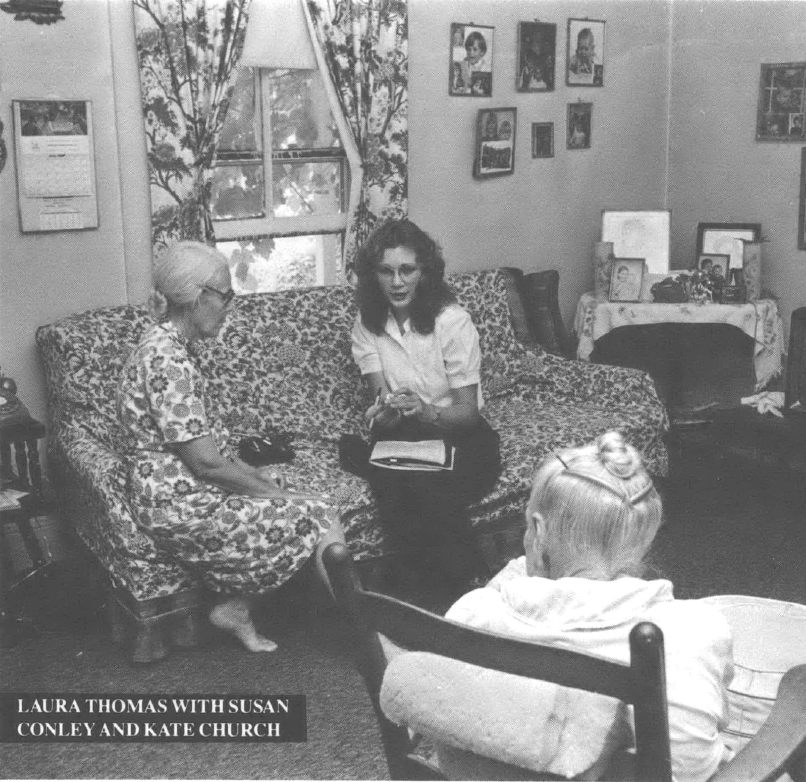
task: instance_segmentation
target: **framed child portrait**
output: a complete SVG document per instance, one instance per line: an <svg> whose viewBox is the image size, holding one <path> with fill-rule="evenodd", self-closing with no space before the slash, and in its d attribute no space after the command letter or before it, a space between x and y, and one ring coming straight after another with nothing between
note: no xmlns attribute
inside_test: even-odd
<svg viewBox="0 0 806 782"><path fill-rule="evenodd" d="M726 254L706 253L701 253L698 257L698 262L697 266L698 270L715 279L722 279L726 284L729 278L730 260L730 256Z"/></svg>
<svg viewBox="0 0 806 782"><path fill-rule="evenodd" d="M609 301L614 302L639 302L641 298L641 293L643 281L644 266L645 262L643 258L614 258L611 276L609 294Z"/></svg>
<svg viewBox="0 0 806 782"><path fill-rule="evenodd" d="M492 176L510 174L514 172L514 162L517 110L513 107L506 108L484 109L478 111L473 176L477 178L484 178Z"/></svg>
<svg viewBox="0 0 806 782"><path fill-rule="evenodd" d="M554 157L554 122L541 122L539 123L532 123L532 158L550 158Z"/></svg>
<svg viewBox="0 0 806 782"><path fill-rule="evenodd" d="M586 86L599 87L603 86L604 49L605 45L605 22L598 20L579 19L569 18L567 32L567 47L568 57L566 71L566 84L570 86Z"/></svg>
<svg viewBox="0 0 806 782"><path fill-rule="evenodd" d="M729 262L726 271L731 268L743 268L745 243L754 243L760 241L761 228L760 224L752 223L699 223L698 227L696 252L698 260L701 254L708 254L729 255Z"/></svg>
<svg viewBox="0 0 806 782"><path fill-rule="evenodd" d="M556 38L556 24L533 22L520 22L518 26L517 39L517 57L516 92L547 92L554 91Z"/></svg>
<svg viewBox="0 0 806 782"><path fill-rule="evenodd" d="M449 96L490 97L492 93L492 75L494 27L455 23L451 23L450 31Z"/></svg>
<svg viewBox="0 0 806 782"><path fill-rule="evenodd" d="M576 102L567 105L567 149L591 149L592 108L593 103Z"/></svg>
<svg viewBox="0 0 806 782"><path fill-rule="evenodd" d="M804 131L804 112L806 112L806 62L791 62L793 63L762 64L757 115L756 141L795 142L803 142L806 138Z"/></svg>

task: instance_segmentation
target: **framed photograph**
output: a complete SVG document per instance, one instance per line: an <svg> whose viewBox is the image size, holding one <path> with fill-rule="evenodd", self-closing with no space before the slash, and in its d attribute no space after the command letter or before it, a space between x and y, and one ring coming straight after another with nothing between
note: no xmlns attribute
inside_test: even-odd
<svg viewBox="0 0 806 782"><path fill-rule="evenodd" d="M743 268L744 242L758 242L760 238L761 228L760 224L738 223L699 223L698 227L696 252L698 260L703 253L729 255L729 268Z"/></svg>
<svg viewBox="0 0 806 782"><path fill-rule="evenodd" d="M610 302L639 302L641 298L645 260L641 258L622 258L616 257L613 262L610 284L609 297Z"/></svg>
<svg viewBox="0 0 806 782"><path fill-rule="evenodd" d="M90 229L99 227L95 164L92 105L89 100L13 100L12 107L17 173L17 183L20 226L23 233Z"/></svg>
<svg viewBox="0 0 806 782"><path fill-rule="evenodd" d="M593 103L576 102L567 105L567 149L589 149L591 145L592 115Z"/></svg>
<svg viewBox="0 0 806 782"><path fill-rule="evenodd" d="M697 269L702 272L716 279L720 279L727 284L729 281L730 256L726 254L705 253L701 253L698 257Z"/></svg>
<svg viewBox="0 0 806 782"><path fill-rule="evenodd" d="M795 62L791 63L762 64L757 115L756 141L795 142L803 142L806 138L804 131L804 112L806 108L806 62Z"/></svg>
<svg viewBox="0 0 806 782"><path fill-rule="evenodd" d="M613 242L615 257L645 258L647 274L665 275L668 273L670 261L670 210L640 211L616 211L602 210L602 241Z"/></svg>
<svg viewBox="0 0 806 782"><path fill-rule="evenodd" d="M800 192L798 218L798 249L802 250L806 250L806 146L801 151L801 163Z"/></svg>
<svg viewBox="0 0 806 782"><path fill-rule="evenodd" d="M450 31L449 96L490 97L492 92L493 35L494 27L455 23L451 23Z"/></svg>
<svg viewBox="0 0 806 782"><path fill-rule="evenodd" d="M517 57L516 92L547 92L554 91L556 38L556 24L533 22L520 22L518 26L517 41L518 46Z"/></svg>
<svg viewBox="0 0 806 782"><path fill-rule="evenodd" d="M554 122L542 122L540 123L532 123L532 158L550 158L554 157Z"/></svg>
<svg viewBox="0 0 806 782"><path fill-rule="evenodd" d="M605 22L599 20L577 19L569 18L567 30L567 48L568 58L566 72L566 84L570 86L586 86L599 87L603 86L603 74L605 43Z"/></svg>
<svg viewBox="0 0 806 782"><path fill-rule="evenodd" d="M516 132L516 107L484 109L478 111L476 137L476 150L473 171L475 177L480 178L513 173L514 169L515 138Z"/></svg>

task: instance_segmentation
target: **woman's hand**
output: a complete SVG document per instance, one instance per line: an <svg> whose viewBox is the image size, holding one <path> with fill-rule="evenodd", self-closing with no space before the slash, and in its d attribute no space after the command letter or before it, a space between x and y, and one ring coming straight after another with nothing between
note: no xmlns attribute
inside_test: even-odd
<svg viewBox="0 0 806 782"><path fill-rule="evenodd" d="M390 409L399 411L405 417L415 417L422 421L426 410L429 406L424 401L417 393L405 387L403 387L388 395L384 401Z"/></svg>
<svg viewBox="0 0 806 782"><path fill-rule="evenodd" d="M365 414L365 421L370 429L377 427L384 429L392 429L401 421L402 412L386 404L383 399L381 399L368 408Z"/></svg>

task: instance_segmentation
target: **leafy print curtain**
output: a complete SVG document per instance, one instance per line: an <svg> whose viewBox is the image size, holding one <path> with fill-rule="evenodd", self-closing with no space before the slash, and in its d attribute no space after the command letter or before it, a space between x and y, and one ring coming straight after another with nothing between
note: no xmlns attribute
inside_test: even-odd
<svg viewBox="0 0 806 782"><path fill-rule="evenodd" d="M152 223L152 241L156 256L170 242L181 238L210 242L215 240L210 208L212 167L219 135L225 118L236 77L235 67L242 51L250 0L133 0L151 193Z"/></svg>
<svg viewBox="0 0 806 782"><path fill-rule="evenodd" d="M376 224L390 218L399 218L407 215L408 93L408 19L407 0L307 0L307 6L318 43L324 53L330 77L336 89L341 108L353 135L362 160L362 183L360 199L347 233L345 252L345 267L349 274L356 247L360 246Z"/></svg>

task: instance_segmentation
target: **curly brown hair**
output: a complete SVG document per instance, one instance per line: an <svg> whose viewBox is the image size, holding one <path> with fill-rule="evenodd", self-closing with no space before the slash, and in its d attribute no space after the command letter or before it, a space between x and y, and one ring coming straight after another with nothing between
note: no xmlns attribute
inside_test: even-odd
<svg viewBox="0 0 806 782"><path fill-rule="evenodd" d="M356 297L363 325L375 334L382 334L388 317L388 302L380 287L376 272L386 250L402 247L414 252L421 275L411 307L410 318L413 330L422 334L433 333L436 316L449 304L455 301L455 294L444 279L445 262L438 244L425 232L408 219L389 220L373 231L356 255L356 271L358 278Z"/></svg>

